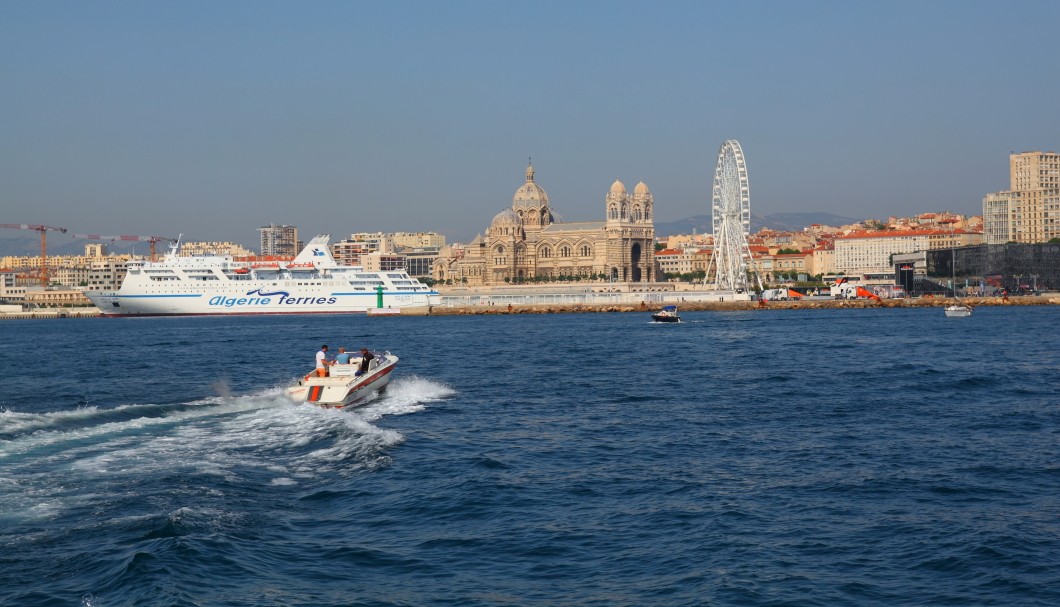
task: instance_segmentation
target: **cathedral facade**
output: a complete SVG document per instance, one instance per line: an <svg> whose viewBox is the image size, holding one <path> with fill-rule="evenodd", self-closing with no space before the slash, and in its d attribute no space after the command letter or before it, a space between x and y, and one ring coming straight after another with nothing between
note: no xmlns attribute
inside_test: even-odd
<svg viewBox="0 0 1060 607"><path fill-rule="evenodd" d="M543 278L574 277L586 281L592 277L619 282L652 282L657 280L654 255L653 197L643 182L637 184L630 195L621 181L614 181L604 200L604 222L556 222L546 193L534 180L534 169L531 164L525 171L526 182L516 190L511 205L496 215L483 235L479 235L465 247L447 247L433 265L433 279L471 286L499 286L532 282Z"/></svg>

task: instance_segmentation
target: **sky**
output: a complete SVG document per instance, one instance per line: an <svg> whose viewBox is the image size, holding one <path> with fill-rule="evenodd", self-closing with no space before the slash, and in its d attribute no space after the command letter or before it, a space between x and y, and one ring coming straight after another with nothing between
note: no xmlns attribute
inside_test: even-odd
<svg viewBox="0 0 1060 607"><path fill-rule="evenodd" d="M64 226L74 233L153 235L257 243L258 227L271 223L296 225L303 237L329 232L335 240L362 231L437 231L452 241L468 241L510 204L530 158L555 212L563 221L601 221L608 187L618 178L630 189L642 179L652 191L658 223L710 214L711 186L718 150L727 138L739 140L747 159L752 213L756 214L825 212L863 219L936 211L981 214L983 194L1007 189L1010 152L1060 149L1060 67L1055 48L1060 3L1052 1L712 2L546 1L359 2L0 0L0 222Z"/></svg>

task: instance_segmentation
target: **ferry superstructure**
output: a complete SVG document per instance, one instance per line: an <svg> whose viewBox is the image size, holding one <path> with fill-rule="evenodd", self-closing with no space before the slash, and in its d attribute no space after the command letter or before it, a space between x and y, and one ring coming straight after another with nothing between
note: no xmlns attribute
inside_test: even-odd
<svg viewBox="0 0 1060 607"><path fill-rule="evenodd" d="M293 261L248 262L235 260L229 255L179 257L176 242L160 262L131 262L121 288L116 291L86 291L85 295L107 316L163 316L174 315L364 313L371 308L426 307L437 293L402 270L388 271L365 271L362 267L338 265L328 247L330 235L320 235L312 239Z"/></svg>

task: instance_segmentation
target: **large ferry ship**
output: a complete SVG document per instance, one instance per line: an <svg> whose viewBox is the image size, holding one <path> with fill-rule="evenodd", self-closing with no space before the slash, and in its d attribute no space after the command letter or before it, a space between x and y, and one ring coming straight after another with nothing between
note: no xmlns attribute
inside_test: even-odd
<svg viewBox="0 0 1060 607"><path fill-rule="evenodd" d="M437 293L403 271L365 271L362 267L338 265L328 247L330 235L320 235L312 239L293 261L238 261L228 255L179 257L176 242L160 262L137 261L129 264L127 274L118 291L86 291L85 295L107 316L148 316L181 315L346 313L363 313L372 308L425 307Z"/></svg>

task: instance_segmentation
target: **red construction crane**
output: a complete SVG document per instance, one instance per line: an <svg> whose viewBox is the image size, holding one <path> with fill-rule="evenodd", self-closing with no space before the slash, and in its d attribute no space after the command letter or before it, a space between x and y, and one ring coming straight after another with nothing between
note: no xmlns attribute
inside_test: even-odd
<svg viewBox="0 0 1060 607"><path fill-rule="evenodd" d="M48 280L46 245L46 231L58 231L64 233L68 232L66 228L27 224L0 224L0 228L6 228L30 230L34 230L40 232L41 252L41 257L40 280L42 286L47 286Z"/></svg>
<svg viewBox="0 0 1060 607"><path fill-rule="evenodd" d="M152 261L156 261L156 243L161 241L176 242L176 239L157 236L146 236L126 235L110 236L90 234L73 234L75 238L94 240L121 241L131 241L148 242L150 249L150 256Z"/></svg>

